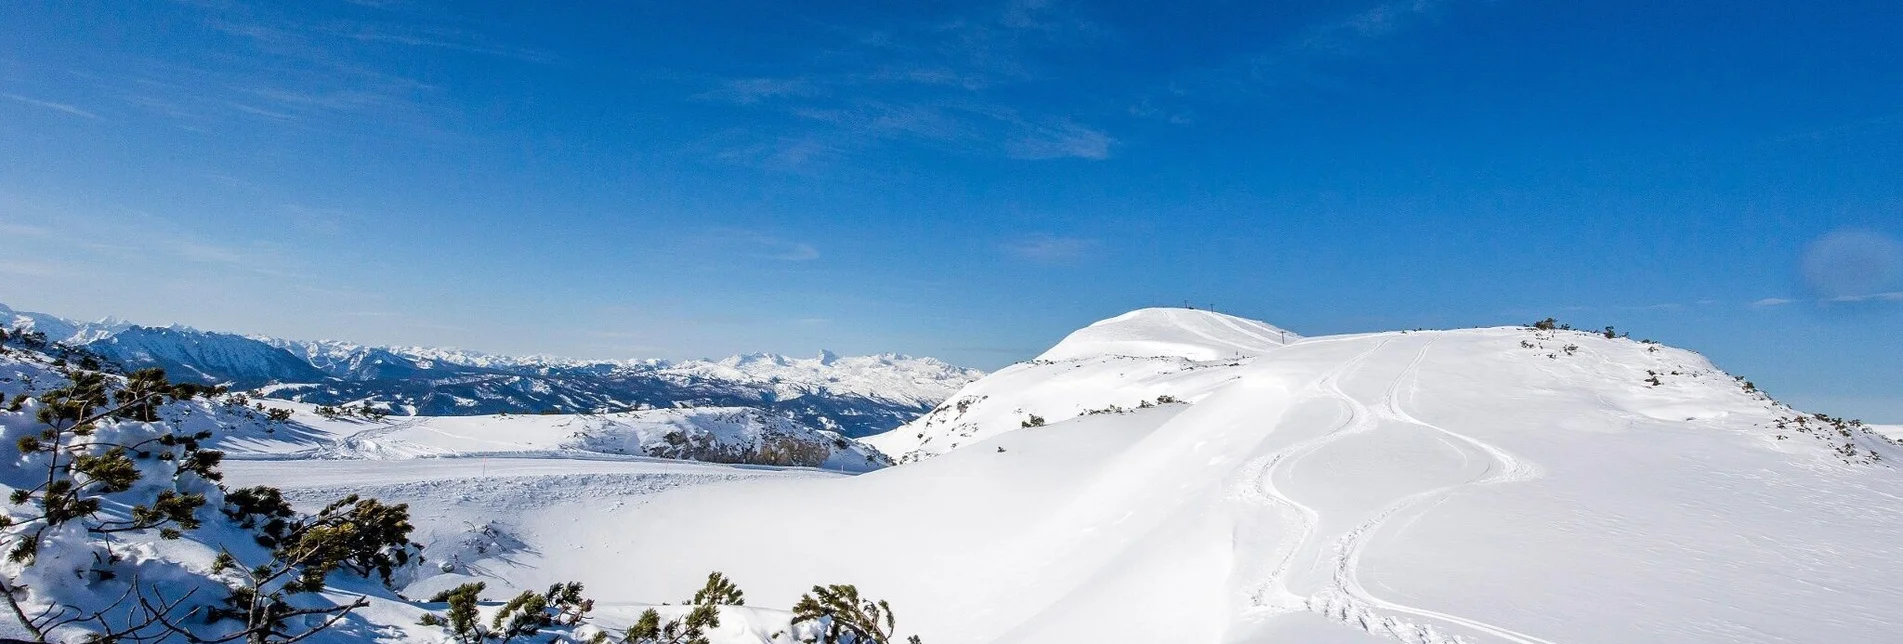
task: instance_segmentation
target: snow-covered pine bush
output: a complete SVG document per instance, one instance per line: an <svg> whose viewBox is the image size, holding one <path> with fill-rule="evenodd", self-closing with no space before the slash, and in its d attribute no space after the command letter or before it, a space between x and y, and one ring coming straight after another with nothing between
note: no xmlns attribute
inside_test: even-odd
<svg viewBox="0 0 1903 644"><path fill-rule="evenodd" d="M588 642L593 644L709 644L707 632L720 626L719 607L744 605L744 593L720 572L710 573L706 583L686 604L693 607L684 616L664 621L657 610L647 609L617 640L606 632L596 630L587 638L581 638L582 626L595 604L582 596L583 585L575 582L552 585L545 593L523 592L491 612L488 621L484 623L480 595L487 586L481 582L466 583L434 596L430 601L446 603L448 609L442 614L426 614L421 625L442 627L457 644L499 644L532 638L553 642Z"/></svg>
<svg viewBox="0 0 1903 644"><path fill-rule="evenodd" d="M651 609L644 611L633 625L623 633L621 644L708 644L707 631L720 626L719 606L744 606L744 592L722 573L716 571L711 573L703 586L686 604L693 607L684 616L663 622L658 611Z"/></svg>
<svg viewBox="0 0 1903 644"><path fill-rule="evenodd" d="M713 605L695 605L685 616L663 622L658 611L651 609L644 611L633 625L624 632L620 644L708 644L707 631L720 626L719 610Z"/></svg>
<svg viewBox="0 0 1903 644"><path fill-rule="evenodd" d="M702 589L698 590L686 603L694 605L735 606L745 606L744 593L737 586L721 572L715 571L710 574Z"/></svg>
<svg viewBox="0 0 1903 644"><path fill-rule="evenodd" d="M531 591L524 591L503 605L491 620L487 638L497 642L505 643L518 638L529 638L541 634L543 630L553 627L572 627L581 624L593 607L593 601L581 597L582 585L578 582L551 585L545 593L538 594Z"/></svg>
<svg viewBox="0 0 1903 644"><path fill-rule="evenodd" d="M70 604L51 596L58 591L82 592L95 582L109 582L130 574L128 590L137 590L139 569L125 566L124 556L113 548L120 534L150 531L169 541L201 525L196 512L216 490L218 452L198 447L210 434L178 432L159 421L160 406L196 397L196 388L169 386L160 370L144 370L121 379L100 372L72 370L61 362L48 361L24 365L23 380L58 386L20 393L16 410L0 412L0 429L10 441L12 462L0 479L10 489L7 512L0 516L0 544L7 553L5 573L0 575L0 596L24 629L41 640L64 628L97 628L109 634L120 630L105 613L126 603L125 598L103 604L96 601Z"/></svg>
<svg viewBox="0 0 1903 644"><path fill-rule="evenodd" d="M420 625L442 627L448 630L453 640L461 644L477 644L484 641L478 606L480 592L487 588L484 582L470 582L437 594L429 600L433 603L446 603L448 609L445 615L426 613L420 621Z"/></svg>
<svg viewBox="0 0 1903 644"><path fill-rule="evenodd" d="M38 641L201 642L287 643L337 625L366 600L337 604L320 594L332 572L376 575L386 582L412 558L407 508L349 497L310 517L295 513L275 490L257 487L228 493L218 484L221 453L200 447L215 427L234 427L224 405L204 399L217 389L167 382L162 371L150 369L119 376L33 351L17 351L0 358L0 392L12 401L0 415L0 485L8 489L8 504L0 515L0 549L8 554L0 569L0 598L22 628Z"/></svg>
<svg viewBox="0 0 1903 644"><path fill-rule="evenodd" d="M794 605L793 625L811 624L816 626L814 644L892 644L896 618L885 600L862 599L854 585L815 586ZM915 635L906 640L910 644L921 644L921 639Z"/></svg>

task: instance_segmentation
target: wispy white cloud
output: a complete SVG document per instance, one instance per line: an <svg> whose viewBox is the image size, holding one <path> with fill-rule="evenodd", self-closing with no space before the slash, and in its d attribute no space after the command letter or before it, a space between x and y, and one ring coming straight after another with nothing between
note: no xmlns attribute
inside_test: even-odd
<svg viewBox="0 0 1903 644"><path fill-rule="evenodd" d="M1761 308L1776 307L1791 304L1796 302L1796 300L1785 298L1777 298L1773 297L1758 300L1752 303L1751 306Z"/></svg>
<svg viewBox="0 0 1903 644"><path fill-rule="evenodd" d="M715 135L690 146L689 151L708 154L716 160L761 168L779 172L805 173L826 162L843 156L848 151L840 137L831 137L812 132L763 140L748 131L737 129Z"/></svg>
<svg viewBox="0 0 1903 644"><path fill-rule="evenodd" d="M1846 295L1829 298L1823 301L1830 303L1856 303L1879 302L1903 302L1903 291L1896 291L1853 295Z"/></svg>
<svg viewBox="0 0 1903 644"><path fill-rule="evenodd" d="M294 115L286 113L268 110L237 102L228 102L227 104L234 109L244 113L279 120L288 120L296 118Z"/></svg>
<svg viewBox="0 0 1903 644"><path fill-rule="evenodd" d="M298 262L284 246L263 242L237 243L201 233L178 222L136 211L89 212L93 207L27 201L11 195L0 195L0 216L7 220L4 231L33 236L41 241L30 248L38 257L19 254L8 259L58 260L69 265L105 274L132 271L133 261L162 262L184 270L194 265L219 271L283 277L298 277Z"/></svg>
<svg viewBox="0 0 1903 644"><path fill-rule="evenodd" d="M793 109L792 114L801 118L836 126L838 133L869 140L880 139L910 139L943 142L968 141L977 139L980 135L974 124L964 115L942 106L921 104L866 101L854 105L838 107L805 107Z"/></svg>
<svg viewBox="0 0 1903 644"><path fill-rule="evenodd" d="M1065 121L1047 125L1031 127L1008 143L1007 150L1011 157L1026 159L1051 159L1071 157L1098 160L1105 159L1110 156L1113 139L1102 131Z"/></svg>
<svg viewBox="0 0 1903 644"><path fill-rule="evenodd" d="M541 51L502 44L482 35L460 30L437 27L433 28L414 29L378 24L358 24L346 26L331 26L321 29L323 33L369 43L393 44L414 47L426 47L509 58L530 62L547 62L551 56Z"/></svg>
<svg viewBox="0 0 1903 644"><path fill-rule="evenodd" d="M1360 42L1388 36L1401 29L1411 20L1429 13L1445 4L1449 0L1394 0L1375 5L1341 20L1312 25L1291 45L1292 49L1329 52L1352 51Z"/></svg>
<svg viewBox="0 0 1903 644"><path fill-rule="evenodd" d="M818 88L811 80L804 78L740 78L721 81L718 87L702 93L699 98L745 104L754 104L766 99L782 97L798 97L811 96L818 93Z"/></svg>
<svg viewBox="0 0 1903 644"><path fill-rule="evenodd" d="M392 107L402 102L389 92L360 89L293 90L280 87L260 86L261 87L240 88L243 92L290 107L332 111L357 111L380 107Z"/></svg>
<svg viewBox="0 0 1903 644"><path fill-rule="evenodd" d="M717 149L715 156L730 160L839 158L897 143L919 144L956 153L1032 160L1066 158L1103 159L1112 155L1115 139L1102 128L1081 122L1088 119L1006 96L1002 90L1040 81L1039 57L1056 48L1071 48L1100 41L1108 30L1082 17L1070 3L1042 0L1007 0L950 16L880 26L877 30L835 27L842 40L820 48L800 76L748 76L710 80L692 97L758 107L792 117L787 131L775 132L759 123L752 124L753 140ZM824 157L801 151L824 151Z"/></svg>
<svg viewBox="0 0 1903 644"><path fill-rule="evenodd" d="M816 259L820 257L819 251L810 244L795 242L786 242L783 249L779 252L769 256L773 258L788 261L807 261Z"/></svg>
<svg viewBox="0 0 1903 644"><path fill-rule="evenodd" d="M1100 244L1097 240L1087 238L1060 236L1043 233L1033 233L1003 243L1003 249L1010 254L1026 260L1048 263L1066 263L1083 259L1098 248Z"/></svg>
<svg viewBox="0 0 1903 644"><path fill-rule="evenodd" d="M1370 53L1379 42L1405 32L1414 24L1426 21L1447 6L1462 0L1382 0L1350 13L1315 20L1282 33L1264 37L1262 47L1238 57L1180 71L1163 84L1151 90L1143 99L1163 108L1182 104L1186 98L1218 96L1248 100L1258 99L1268 90L1286 91L1293 87L1324 87L1343 84L1323 71L1322 60ZM1161 109L1165 115L1173 111Z"/></svg>
<svg viewBox="0 0 1903 644"><path fill-rule="evenodd" d="M279 126L315 131L335 127L339 119L360 119L388 130L427 136L441 133L442 115L458 108L444 98L442 89L389 71L390 46L434 49L540 62L550 59L546 54L453 26L433 9L418 7L402 12L403 23L392 20L349 20L311 21L267 4L239 4L226 8L204 7L200 21L207 29L228 36L229 59L199 67L159 61L127 73L128 100L143 110L176 119L185 128L212 132L235 116L261 117ZM407 57L424 52L394 52Z"/></svg>
<svg viewBox="0 0 1903 644"><path fill-rule="evenodd" d="M90 119L100 119L98 115L80 108L68 104L36 99L15 94L5 94L6 97L19 102L30 105Z"/></svg>

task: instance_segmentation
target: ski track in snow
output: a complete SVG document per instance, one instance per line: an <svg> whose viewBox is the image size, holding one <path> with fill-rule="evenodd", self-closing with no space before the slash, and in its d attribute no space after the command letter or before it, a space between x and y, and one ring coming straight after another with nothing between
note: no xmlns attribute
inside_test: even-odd
<svg viewBox="0 0 1903 644"><path fill-rule="evenodd" d="M425 417L409 417L409 419L345 436L320 454L320 458L386 459L390 457L386 451L378 442L381 438L415 427L424 422Z"/></svg>
<svg viewBox="0 0 1903 644"><path fill-rule="evenodd" d="M1409 522L1448 499L1454 491L1471 486L1527 480L1538 476L1538 468L1493 445L1419 419L1405 411L1400 400L1404 385L1412 389L1418 381L1418 370L1434 342L1428 341L1390 383L1381 400L1372 407L1346 393L1340 386L1341 379L1361 372L1364 362L1393 341L1387 338L1316 380L1297 404L1313 400L1335 400L1345 405L1349 416L1334 428L1252 460L1242 470L1241 481L1249 481L1234 496L1257 504L1271 504L1291 511L1302 524L1295 539L1282 538L1276 548L1282 552L1260 580L1250 585L1240 619L1244 623L1259 623L1277 614L1306 610L1383 637L1424 644L1465 644L1467 638L1444 633L1432 623L1418 624L1376 612L1399 613L1470 630L1517 644L1555 644L1548 640L1477 620L1380 599L1361 585L1357 575L1361 555L1370 539L1397 516L1415 510ZM1289 572L1317 536L1321 513L1282 492L1275 483L1277 474L1334 441L1376 427L1377 418L1429 429L1452 441L1442 440L1468 458L1486 458L1486 469L1473 479L1411 494L1384 507L1373 516L1337 538L1330 563L1333 574L1328 586L1304 598L1287 587Z"/></svg>
<svg viewBox="0 0 1903 644"><path fill-rule="evenodd" d="M1550 641L1477 620L1388 601L1375 596L1362 586L1358 578L1360 558L1370 539L1397 515L1430 499L1437 501L1420 509L1425 511L1445 500L1454 491L1471 486L1529 479L1537 475L1537 470L1504 450L1479 440L1418 419L1403 410L1399 401L1402 383L1417 380L1419 367L1433 345L1430 340L1391 384L1380 404L1372 409L1349 397L1343 397L1359 413L1371 412L1384 418L1433 430L1478 450L1490 459L1487 469L1477 478L1416 493L1390 504L1373 517L1340 537L1336 545L1333 586L1310 598L1310 609L1342 619L1376 634L1392 636L1405 641L1438 642L1464 642L1459 636L1443 636L1431 625L1415 625L1399 620L1376 616L1373 609L1401 613L1460 626L1518 644L1555 644Z"/></svg>
<svg viewBox="0 0 1903 644"><path fill-rule="evenodd" d="M1302 609L1306 601L1286 588L1286 575L1291 566L1318 529L1319 514L1316 510L1289 497L1276 487L1272 476L1276 468L1291 457L1307 453L1346 434L1360 430L1359 423L1368 422L1367 415L1350 408L1350 416L1339 425L1320 435L1299 441L1254 460L1244 466L1240 497L1253 502L1275 504L1293 511L1302 523L1299 536L1286 546L1286 550L1267 574L1249 589L1245 617L1259 617ZM1326 373L1309 388L1311 392L1324 388L1332 388L1335 380L1345 373L1358 368L1361 362L1385 345L1384 341L1372 348ZM1310 393L1304 399L1321 399L1320 394Z"/></svg>

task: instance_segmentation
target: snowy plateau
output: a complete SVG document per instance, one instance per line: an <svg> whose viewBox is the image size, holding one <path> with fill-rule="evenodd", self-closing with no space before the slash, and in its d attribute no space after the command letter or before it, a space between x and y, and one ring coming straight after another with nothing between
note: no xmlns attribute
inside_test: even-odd
<svg viewBox="0 0 1903 644"><path fill-rule="evenodd" d="M408 505L427 564L400 570L391 587L342 571L330 575L325 601L369 603L308 642L446 642L444 629L419 623L444 605L420 600L470 581L485 582L484 612L517 592L577 580L596 601L587 624L555 635L580 641L599 629L618 634L651 607L671 617L710 571L722 571L746 591L746 606L721 606L713 644L790 644L808 637L787 609L816 583L848 583L891 604L898 632L931 644L1210 643L1903 642L1903 476L1896 430L1792 410L1688 350L1572 330L1511 327L1306 337L1260 322L1194 309L1141 309L1082 328L1041 355L938 394L920 384L916 419L865 440L899 463L874 469L875 454L848 438L810 467L727 464L646 457L662 444L766 451L788 416L747 406L574 415L494 415L340 418L317 415L315 402L264 401L291 411L281 423L246 408L200 399L167 407L178 423L212 432L226 488L271 484L307 513L347 493ZM115 534L114 562L180 589L204 587L215 554L246 539L208 507L205 528L176 541L139 531ZM70 538L50 542L35 567L1 567L33 605L100 605L121 592L126 577L85 576L99 562L97 548ZM7 487L29 486L45 466L13 445L36 430L31 403L0 414ZM15 348L4 359L0 388L10 399L58 384L45 357ZM335 375L351 349L299 345L307 366ZM741 360L692 366L702 378L758 375ZM393 353L410 365L485 365L480 358ZM107 324L68 326L89 347L118 333ZM102 431L134 433L137 423L120 422ZM783 361L788 378L810 367Z"/></svg>

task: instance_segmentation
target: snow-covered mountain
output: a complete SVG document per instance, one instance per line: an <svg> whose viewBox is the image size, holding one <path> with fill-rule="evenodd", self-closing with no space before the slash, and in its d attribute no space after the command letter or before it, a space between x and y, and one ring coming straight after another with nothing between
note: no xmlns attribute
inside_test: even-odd
<svg viewBox="0 0 1903 644"><path fill-rule="evenodd" d="M958 391L932 410L898 430L866 438L870 442L894 457L910 460L936 455L1013 430L1057 422L1083 415L1126 412L1158 405L1187 404L1231 383L1242 365L1302 337L1262 322L1207 311L1155 308L1134 311L1081 328L1032 360L1007 367Z"/></svg>
<svg viewBox="0 0 1903 644"><path fill-rule="evenodd" d="M242 424L218 441L229 486L270 484L306 511L348 492L408 505L428 565L398 583L400 593L363 591L348 574L333 579L329 594L371 604L317 643L443 641L421 618L442 606L413 601L467 582L485 582L491 600L565 581L583 582L596 607L591 626L618 632L650 606L667 612L715 569L745 588L747 606L722 607L712 644L795 644L791 604L816 583L848 583L893 607L900 637L915 633L934 644L1257 643L1884 642L1903 631L1903 514L1895 511L1903 490L1903 449L1880 428L1789 408L1688 350L1576 331L1513 327L1301 337L1269 325L1203 311L1146 308L1083 328L1041 356L973 382L913 424L873 439L911 461L856 476L825 469L721 465L623 456L636 447L690 442L695 422L741 446L773 425L747 411L673 410L604 415L307 421L311 407L289 402L306 434L275 434ZM129 533L113 549L145 569L202 566L211 548ZM113 584L62 571L28 579L77 599ZM27 410L0 413L0 429L25 435L36 429ZM34 380L0 373L0 394ZM0 483L37 486L29 471Z"/></svg>
<svg viewBox="0 0 1903 644"><path fill-rule="evenodd" d="M290 382L319 382L327 379L326 374L289 352L243 336L206 332L184 327L156 327L130 326L79 345L99 355L131 368L161 367L175 380L230 384L233 388L248 389L273 383Z"/></svg>
<svg viewBox="0 0 1903 644"><path fill-rule="evenodd" d="M0 303L0 327L10 332L17 330L41 333L50 341L81 345L127 329L132 325L125 321L110 317L94 322L79 322L42 313L18 311Z"/></svg>
<svg viewBox="0 0 1903 644"><path fill-rule="evenodd" d="M87 323L0 308L0 321L46 334L50 341L81 347L128 368L164 367L172 378L258 390L264 396L325 405L372 402L405 414L437 416L546 412L606 412L669 407L752 407L852 437L883 432L911 420L983 373L930 359L891 354L842 358L827 352L811 359L752 353L717 361L601 360L501 356L453 349L413 347L375 347L336 341L301 341L200 331L186 327L142 327L116 320Z"/></svg>

